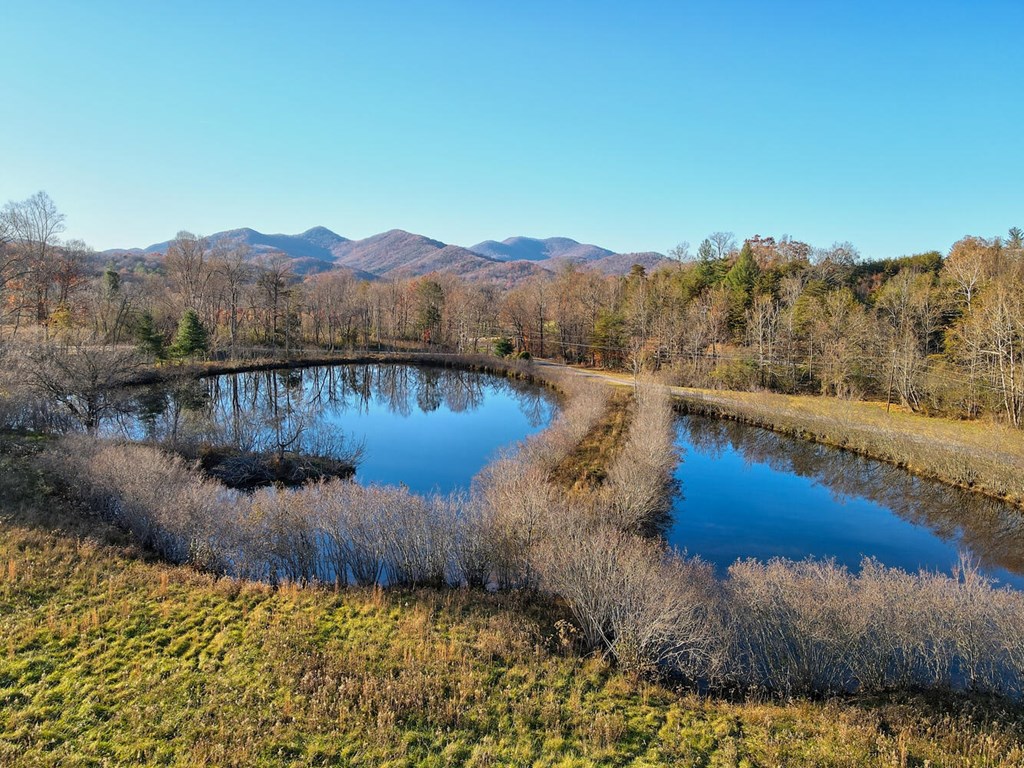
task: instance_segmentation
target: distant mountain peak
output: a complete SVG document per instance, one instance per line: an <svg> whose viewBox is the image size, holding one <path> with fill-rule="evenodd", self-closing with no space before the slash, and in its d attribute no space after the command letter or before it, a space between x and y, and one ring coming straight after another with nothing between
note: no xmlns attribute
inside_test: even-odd
<svg viewBox="0 0 1024 768"><path fill-rule="evenodd" d="M585 264L608 274L626 273L635 259L649 268L665 258L658 254L626 255L564 237L542 239L519 236L510 237L501 242L490 240L468 249L400 229L393 229L359 240L350 240L319 224L297 235L268 234L246 227L215 233L205 238L211 248L226 251L242 249L255 261L272 254L283 254L293 260L295 269L299 274L320 272L336 267L345 267L361 278L422 275L435 272L456 274L471 279L491 280L510 283L536 275L548 274L569 263ZM112 249L106 255L133 254L140 256L166 254L170 240L141 249Z"/></svg>
<svg viewBox="0 0 1024 768"><path fill-rule="evenodd" d="M336 237L341 237L328 228L320 225L310 228L299 235L303 237L308 236L317 236L324 235Z"/></svg>
<svg viewBox="0 0 1024 768"><path fill-rule="evenodd" d="M514 236L498 242L492 240L482 242L470 248L473 252L504 261L522 260L533 261L570 261L576 263L592 261L612 255L613 251L589 244L583 244L573 239L565 237L554 237L542 239L522 236Z"/></svg>

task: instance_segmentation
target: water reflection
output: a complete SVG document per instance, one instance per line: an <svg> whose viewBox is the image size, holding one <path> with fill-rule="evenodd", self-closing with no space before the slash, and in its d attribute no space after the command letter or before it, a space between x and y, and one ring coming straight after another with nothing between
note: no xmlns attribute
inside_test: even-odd
<svg viewBox="0 0 1024 768"><path fill-rule="evenodd" d="M890 464L734 422L691 416L679 419L678 442L685 456L677 475L684 491L675 504L675 521L668 535L673 543L724 566L739 556L832 556L854 567L863 555L872 555L893 566L950 569L962 550L978 560L985 569L1002 580L1024 587L1024 513L1010 505L914 476Z"/></svg>
<svg viewBox="0 0 1024 768"><path fill-rule="evenodd" d="M542 429L551 419L555 405L551 393L536 385L501 377L446 368L366 364L250 372L177 381L140 391L128 413L106 423L103 429L135 439L200 442L230 446L242 451L299 451L337 456L362 443L364 448L356 479L365 482L402 483L417 491L464 487L497 449Z"/></svg>

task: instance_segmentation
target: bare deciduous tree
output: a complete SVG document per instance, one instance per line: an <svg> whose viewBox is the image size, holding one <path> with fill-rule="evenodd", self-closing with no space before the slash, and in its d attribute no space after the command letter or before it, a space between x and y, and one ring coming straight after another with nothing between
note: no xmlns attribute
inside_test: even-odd
<svg viewBox="0 0 1024 768"><path fill-rule="evenodd" d="M122 388L142 369L143 359L132 349L93 347L81 345L67 347L47 344L29 348L22 355L21 366L31 388L50 399L65 410L86 432L95 433L99 427L101 419L113 412L125 402L127 395Z"/></svg>
<svg viewBox="0 0 1024 768"><path fill-rule="evenodd" d="M731 232L727 232L717 231L708 236L707 240L711 243L714 248L716 258L720 259L731 255L736 249L736 240L735 235Z"/></svg>

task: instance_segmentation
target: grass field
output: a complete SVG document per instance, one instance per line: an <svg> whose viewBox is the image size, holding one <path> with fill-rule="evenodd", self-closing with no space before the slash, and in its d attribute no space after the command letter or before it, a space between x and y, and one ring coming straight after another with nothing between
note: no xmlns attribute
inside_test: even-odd
<svg viewBox="0 0 1024 768"><path fill-rule="evenodd" d="M14 766L135 765L551 765L766 765L1021 765L1024 761L1024 727L1019 715L988 702L937 698L771 703L706 699L622 674L600 659L576 654L559 607L514 594L496 595L465 591L331 591L241 583L155 562L133 549L120 533L83 518L52 492L30 466L31 440L6 439L0 459L0 764Z"/></svg>

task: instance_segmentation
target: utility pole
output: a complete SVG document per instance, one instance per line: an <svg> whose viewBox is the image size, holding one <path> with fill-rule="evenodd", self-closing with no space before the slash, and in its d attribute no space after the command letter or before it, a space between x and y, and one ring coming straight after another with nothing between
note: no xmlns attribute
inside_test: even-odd
<svg viewBox="0 0 1024 768"><path fill-rule="evenodd" d="M890 372L887 397L886 410L887 415L890 411L892 398L892 393L894 381L896 358L896 350L894 347L893 352L893 357Z"/></svg>

